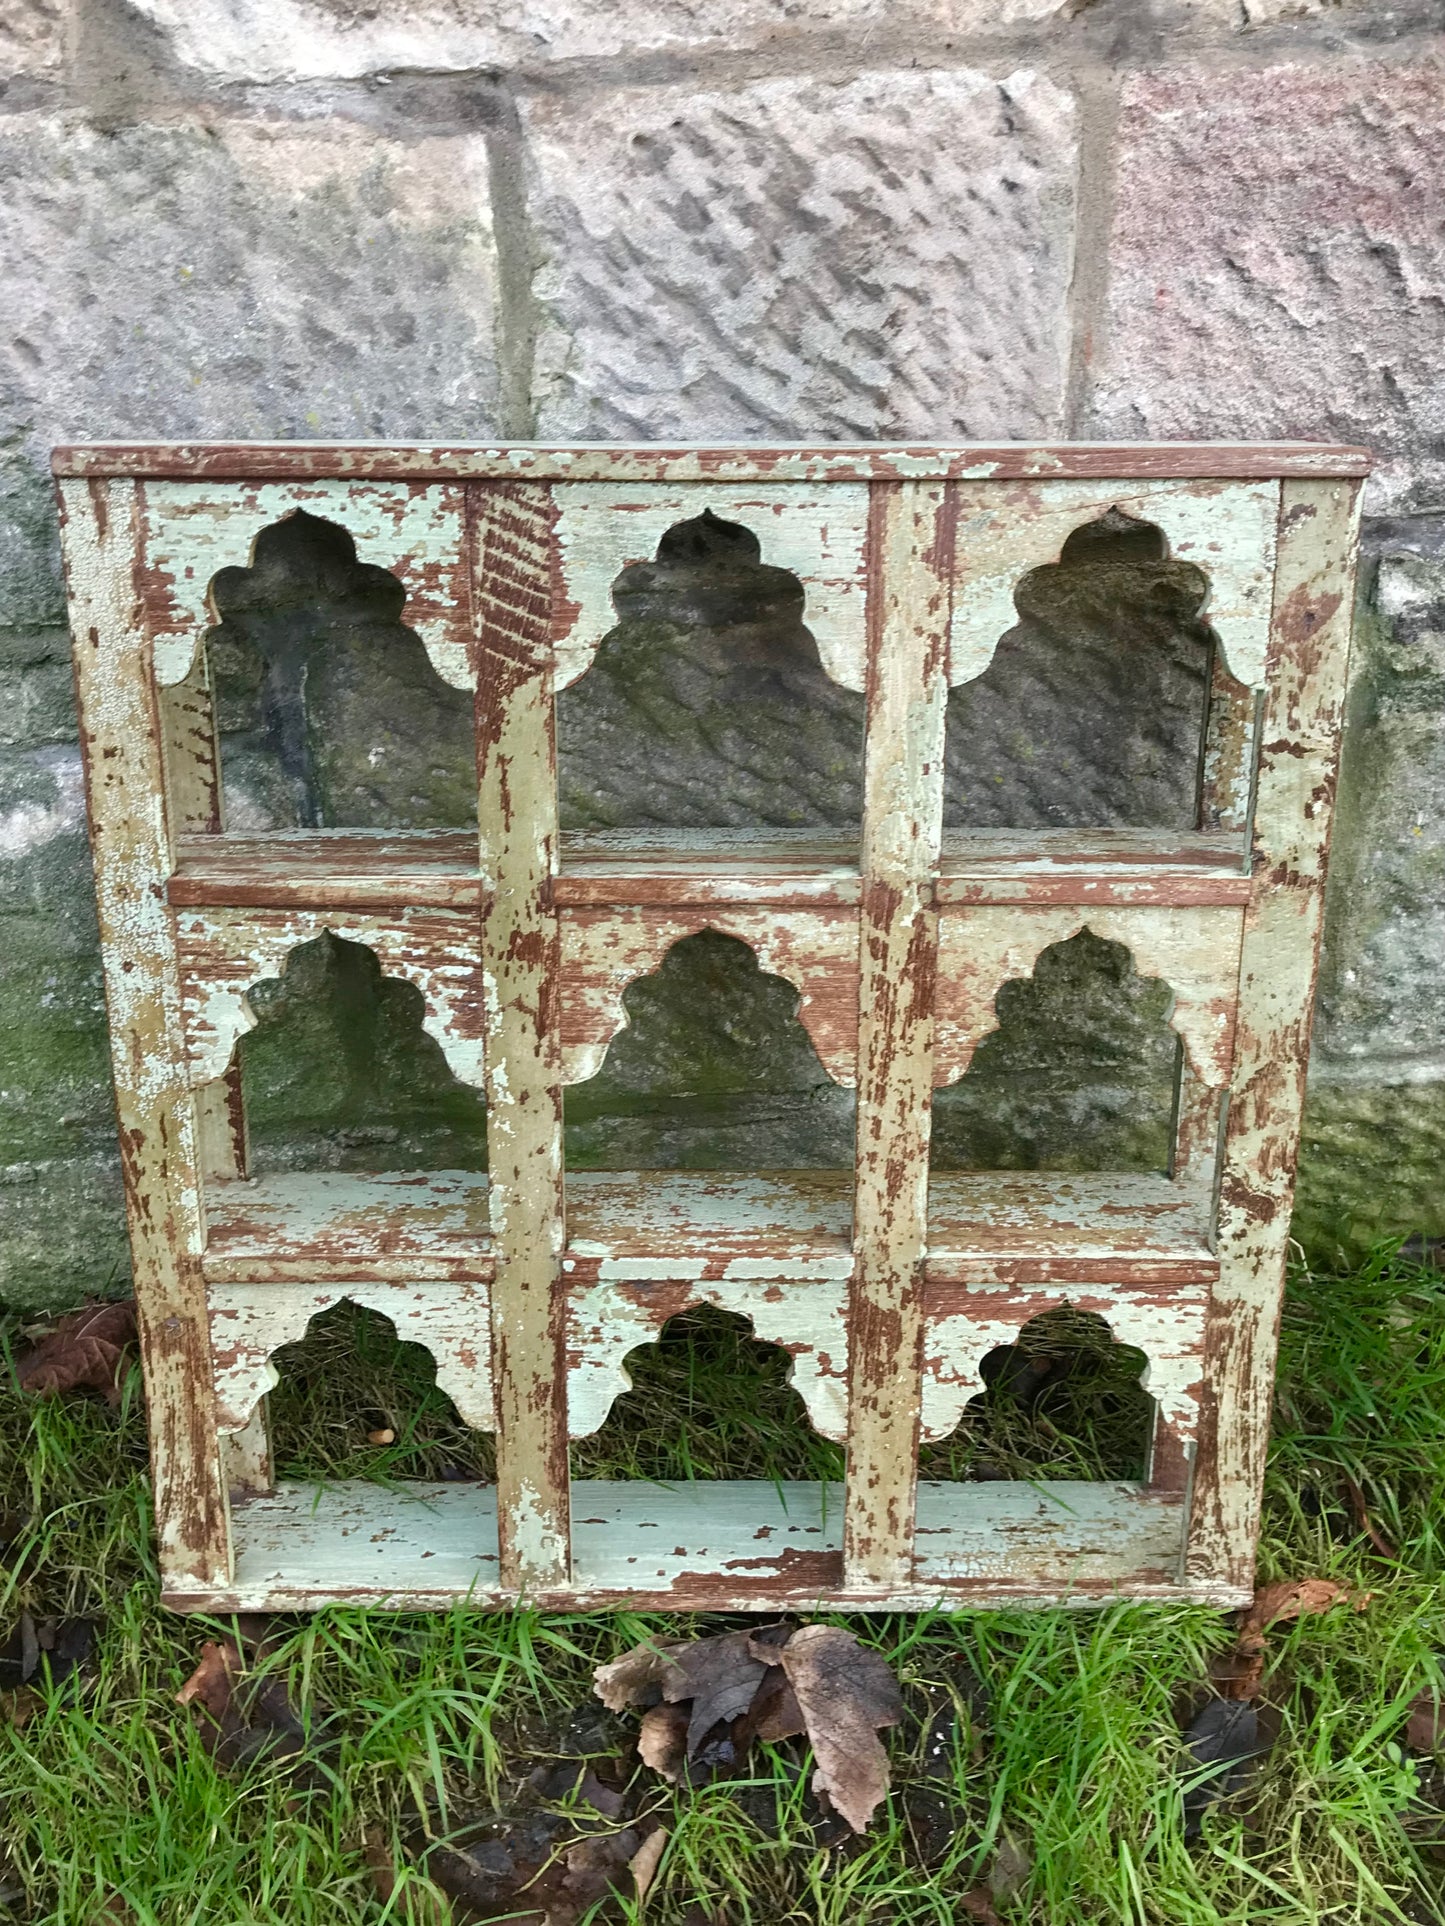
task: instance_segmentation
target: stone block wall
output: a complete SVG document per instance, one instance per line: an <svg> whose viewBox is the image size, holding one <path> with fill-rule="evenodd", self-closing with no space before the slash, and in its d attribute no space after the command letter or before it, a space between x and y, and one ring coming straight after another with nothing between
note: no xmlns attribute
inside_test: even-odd
<svg viewBox="0 0 1445 1926"><path fill-rule="evenodd" d="M0 1298L44 1305L124 1282L125 1264L48 451L62 437L325 436L421 438L1328 437L1374 446L1354 686L1302 1173L1300 1232L1318 1246L1401 1229L1445 1233L1445 734L1445 4L1430 0L614 0L0 0ZM801 1067L787 1117L748 1124L795 1154L815 1106L814 1150L846 1140L846 1117ZM635 1040L616 1074L630 1143L650 1074ZM607 1138L595 1104L579 1122L587 1157ZM659 977L652 1004L686 1010ZM744 1048L720 1018L718 1050Z"/></svg>

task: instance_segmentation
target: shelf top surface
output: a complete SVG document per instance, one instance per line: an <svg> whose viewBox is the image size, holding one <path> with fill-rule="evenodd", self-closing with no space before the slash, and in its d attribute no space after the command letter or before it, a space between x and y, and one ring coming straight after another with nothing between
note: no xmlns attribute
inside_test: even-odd
<svg viewBox="0 0 1445 1926"><path fill-rule="evenodd" d="M671 1273L709 1258L833 1262L850 1259L853 1174L849 1171L570 1171L567 1176L568 1253L574 1260L659 1264ZM1160 1173L936 1172L930 1182L929 1256L934 1264L1003 1262L1040 1257L1208 1262L1211 1254L1197 1201ZM343 1268L348 1254L365 1260L380 1254L451 1257L463 1241L479 1253L490 1250L484 1174L464 1171L371 1174L322 1171L212 1184L207 1188L208 1261L328 1254Z"/></svg>
<svg viewBox="0 0 1445 1926"><path fill-rule="evenodd" d="M553 444L199 441L159 443L99 441L61 444L52 451L56 476L235 481L325 479L438 481L526 479L536 481L785 481L1083 479L1257 479L1367 475L1372 464L1369 450L1345 444L1205 442L1179 443L1038 443L711 445L655 443Z"/></svg>
<svg viewBox="0 0 1445 1926"><path fill-rule="evenodd" d="M178 907L411 903L419 907L475 908L481 896L476 837L465 831L382 832L340 831L194 837L181 842L168 896ZM851 905L859 898L859 835L837 830L643 830L563 835L555 892L559 905L706 898L766 901L778 894ZM1169 884L1214 894L1221 901L1242 900L1248 890L1240 836L1133 830L1034 830L1011 832L945 831L939 874L943 897L986 900L989 891L1010 886L1048 898L1063 890L1156 883L1167 896Z"/></svg>

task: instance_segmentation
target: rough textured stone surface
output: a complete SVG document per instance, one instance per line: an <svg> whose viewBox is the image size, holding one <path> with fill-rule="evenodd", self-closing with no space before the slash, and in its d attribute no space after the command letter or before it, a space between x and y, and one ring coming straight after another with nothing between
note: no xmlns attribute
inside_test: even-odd
<svg viewBox="0 0 1445 1926"><path fill-rule="evenodd" d="M534 212L546 261L534 283L547 317L537 354L538 431L547 438L868 436L943 439L962 434L1025 437L1059 429L1065 368L1075 162L1074 110L1068 96L1038 74L872 73L841 84L796 79L757 82L726 93L676 88L606 92L579 100L539 97L526 106Z"/></svg>
<svg viewBox="0 0 1445 1926"><path fill-rule="evenodd" d="M1432 1063L1434 1075L1445 1079L1445 735L1445 522L1409 524L1410 547L1392 531L1375 566L1367 570L1355 637L1355 672L1328 904L1327 941L1315 1042L1316 1076L1366 1075L1386 1082L1412 1064Z"/></svg>
<svg viewBox="0 0 1445 1926"><path fill-rule="evenodd" d="M97 130L27 114L0 124L0 256L6 263L6 300L0 335L0 619L13 624L54 619L61 609L47 463L50 443L61 438L484 435L495 428L494 267L485 147L478 136L401 143L344 123L291 127L255 123Z"/></svg>
<svg viewBox="0 0 1445 1926"><path fill-rule="evenodd" d="M1223 72L1193 67L1129 80L1121 109L1107 320L1095 372L1090 428L1120 438L1267 437L1362 440L1374 446L1382 462L1370 494L1376 508L1439 500L1445 481L1445 116L1445 63L1433 57L1408 65L1345 59L1326 66Z"/></svg>
<svg viewBox="0 0 1445 1926"><path fill-rule="evenodd" d="M53 75L61 66L66 54L69 6L66 0L5 0L0 9L0 82L22 75Z"/></svg>
<svg viewBox="0 0 1445 1926"><path fill-rule="evenodd" d="M466 70L493 65L528 65L580 58L747 46L791 46L799 37L828 32L852 40L888 29L966 33L1045 21L1067 13L1071 0L715 0L429 0L405 6L378 5L375 0L135 0L136 11L163 31L174 58L199 72L253 80L355 77L389 69Z"/></svg>
<svg viewBox="0 0 1445 1926"><path fill-rule="evenodd" d="M1445 1192L1440 1179L1445 1166L1445 1081L1435 1077L1417 1082L1391 1082L1386 1076L1356 1085L1332 1083L1313 1075L1304 1119L1294 1233L1311 1253L1327 1257L1338 1251L1355 1258L1373 1241L1414 1231L1430 1238L1445 1238Z"/></svg>

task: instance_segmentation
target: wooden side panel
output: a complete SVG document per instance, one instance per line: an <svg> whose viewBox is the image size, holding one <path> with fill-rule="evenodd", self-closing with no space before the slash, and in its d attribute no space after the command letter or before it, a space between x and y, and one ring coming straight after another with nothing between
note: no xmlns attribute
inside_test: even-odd
<svg viewBox="0 0 1445 1926"><path fill-rule="evenodd" d="M1269 1429L1278 1323L1293 1192L1349 647L1359 506L1357 487L1340 481L1287 482L1282 490L1278 561L1254 828L1256 893L1244 926L1235 1066L1220 1191L1218 1240L1221 1271L1210 1316L1207 1390L1188 1548L1189 1573L1210 1583L1248 1585L1252 1571Z"/></svg>
<svg viewBox="0 0 1445 1926"><path fill-rule="evenodd" d="M400 1340L425 1346L435 1358L437 1386L453 1399L465 1424L489 1432L495 1425L490 1349L488 1287L480 1283L378 1283L349 1280L339 1270L336 1278L323 1285L271 1281L246 1285L209 1284L208 1291L219 1429L243 1435L260 1400L279 1380L270 1358L280 1346L303 1337L312 1318L346 1299L380 1313L392 1323Z"/></svg>
<svg viewBox="0 0 1445 1926"><path fill-rule="evenodd" d="M555 509L547 486L505 484L469 491L468 506L476 629L480 864L484 895L481 936L485 1004L491 1217L498 1267L493 1293L493 1352L498 1422L498 1517L503 1581L529 1595L566 1582L570 1559L565 1381L566 1297L560 1266L564 1237L560 1014L561 942L551 885L557 866L555 754L551 702Z"/></svg>
<svg viewBox="0 0 1445 1926"><path fill-rule="evenodd" d="M844 1581L850 1589L902 1585L911 1572L922 1331L922 1271L926 1245L934 998L938 928L934 894L940 850L950 582L953 566L953 501L940 482L874 485L870 521L868 714L861 866L859 1059L854 1281L850 1309L850 1406Z"/></svg>
<svg viewBox="0 0 1445 1926"><path fill-rule="evenodd" d="M67 482L62 489L62 524L122 1157L148 1405L159 1555L166 1587L218 1586L227 1580L229 1564L227 1501L214 1414L205 1301L200 1265L202 1226L196 1131L183 1048L175 935L164 889L172 858L164 802L164 748L139 597L139 504L132 484Z"/></svg>
<svg viewBox="0 0 1445 1926"><path fill-rule="evenodd" d="M954 597L949 673L952 684L966 682L985 672L999 639L1018 621L1013 594L1021 577L1032 568L1056 562L1068 534L1114 507L1162 528L1172 557L1197 563L1211 578L1206 614L1219 636L1230 671L1240 681L1254 687L1263 680L1279 486L1277 481L1153 480L1128 483L1116 480L959 483L958 577Z"/></svg>
<svg viewBox="0 0 1445 1926"><path fill-rule="evenodd" d="M558 510L557 543L562 584L557 609L555 686L559 690L585 675L604 636L617 622L610 590L623 566L653 560L659 540L672 525L710 511L719 518L743 524L759 538L763 563L793 571L805 588L804 620L817 641L825 672L845 687L863 690L865 667L865 557L869 494L865 483L820 485L800 482L742 483L696 481L679 485L595 482L558 485L553 491Z"/></svg>
<svg viewBox="0 0 1445 1926"><path fill-rule="evenodd" d="M416 631L439 675L458 689L474 686L468 639L470 620L461 487L415 481L370 481L359 478L242 482L223 487L198 481L150 482L144 487L145 613L155 639L156 681L167 686L189 676L202 633L217 620L209 595L211 580L224 567L249 567L257 534L300 510L343 526L355 541L358 560L391 570L407 593L402 619Z"/></svg>
<svg viewBox="0 0 1445 1926"><path fill-rule="evenodd" d="M575 909L562 912L562 1020L564 1081L572 1085L596 1075L612 1040L626 1026L625 991L636 979L655 972L673 943L706 927L740 939L756 952L761 969L797 985L800 1017L830 1077L848 1087L856 1080L858 1019L858 918L856 910L732 910L720 907L710 912L642 909Z"/></svg>

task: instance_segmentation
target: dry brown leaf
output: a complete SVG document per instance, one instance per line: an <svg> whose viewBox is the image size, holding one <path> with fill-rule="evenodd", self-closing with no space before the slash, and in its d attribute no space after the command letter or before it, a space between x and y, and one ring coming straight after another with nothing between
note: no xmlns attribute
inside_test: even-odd
<svg viewBox="0 0 1445 1926"><path fill-rule="evenodd" d="M687 1756L693 1757L716 1724L733 1721L747 1712L768 1668L750 1651L750 1635L745 1631L705 1639L673 1649L674 1667L662 1681L664 1695L669 1703L692 1701L687 1737Z"/></svg>
<svg viewBox="0 0 1445 1926"><path fill-rule="evenodd" d="M1424 1689L1412 1700L1406 1727L1406 1744L1413 1750L1420 1753L1445 1753L1445 1699L1430 1689Z"/></svg>
<svg viewBox="0 0 1445 1926"><path fill-rule="evenodd" d="M1276 1581L1257 1590L1254 1601L1241 1624L1238 1645L1240 1652L1252 1653L1263 1649L1264 1635L1269 1625L1327 1611L1347 1595L1347 1588L1333 1581L1315 1578Z"/></svg>
<svg viewBox="0 0 1445 1926"><path fill-rule="evenodd" d="M16 1370L21 1390L38 1395L51 1395L82 1388L93 1388L103 1393L112 1406L119 1404L127 1351L136 1336L134 1307L129 1303L88 1305L59 1319L51 1330L17 1361Z"/></svg>
<svg viewBox="0 0 1445 1926"><path fill-rule="evenodd" d="M1350 1508L1357 1530L1368 1539L1375 1552L1384 1559L1395 1561L1398 1556L1397 1550L1373 1522L1362 1486L1351 1476L1345 1473L1343 1482Z"/></svg>
<svg viewBox="0 0 1445 1926"><path fill-rule="evenodd" d="M235 1681L245 1666L240 1649L233 1640L203 1643L199 1663L176 1695L176 1703L184 1706L198 1702L219 1722L230 1711Z"/></svg>
<svg viewBox="0 0 1445 1926"><path fill-rule="evenodd" d="M687 1758L687 1736L690 1719L687 1707L665 1703L649 1709L643 1716L638 1739L638 1752L644 1763L672 1783L678 1782Z"/></svg>
<svg viewBox="0 0 1445 1926"><path fill-rule="evenodd" d="M643 1643L615 1660L594 1669L594 1692L612 1712L621 1712L633 1706L654 1703L661 1694L664 1682L675 1670L675 1655L682 1647L677 1644L658 1644Z"/></svg>
<svg viewBox="0 0 1445 1926"><path fill-rule="evenodd" d="M813 1790L825 1796L855 1832L863 1832L890 1784L887 1755L878 1737L878 1728L898 1723L904 1715L897 1681L884 1659L843 1628L811 1624L798 1630L782 1649L781 1663L794 1692L816 1760Z"/></svg>
<svg viewBox="0 0 1445 1926"><path fill-rule="evenodd" d="M628 1864L634 1879L638 1901L644 1900L655 1876L669 1837L667 1828L658 1825L644 1840Z"/></svg>
<svg viewBox="0 0 1445 1926"><path fill-rule="evenodd" d="M962 1913L969 1918L983 1922L983 1926L1004 1926L1002 1921L993 1904L991 1895L987 1889L980 1887L962 1895L960 1905Z"/></svg>

